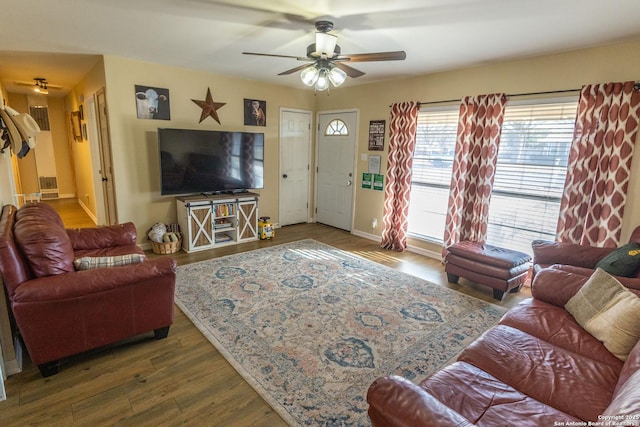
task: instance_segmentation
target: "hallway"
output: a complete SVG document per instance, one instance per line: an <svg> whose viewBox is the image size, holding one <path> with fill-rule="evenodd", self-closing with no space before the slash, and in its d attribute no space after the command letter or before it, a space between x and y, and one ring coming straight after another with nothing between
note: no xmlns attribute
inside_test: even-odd
<svg viewBox="0 0 640 427"><path fill-rule="evenodd" d="M80 205L75 198L64 199L44 200L41 203L46 203L55 209L61 217L66 228L75 228L96 227L96 225Z"/></svg>

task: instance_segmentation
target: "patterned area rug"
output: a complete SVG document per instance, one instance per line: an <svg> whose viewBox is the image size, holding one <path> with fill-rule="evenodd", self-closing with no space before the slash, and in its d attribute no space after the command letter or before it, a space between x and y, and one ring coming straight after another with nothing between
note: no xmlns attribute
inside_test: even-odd
<svg viewBox="0 0 640 427"><path fill-rule="evenodd" d="M263 398L291 425L370 426L367 414L366 392L372 381L379 376L393 373L419 381L454 357L470 342L498 321L505 309L456 292L313 240L295 242L228 256L179 267L177 277L176 302L191 320Z"/></svg>

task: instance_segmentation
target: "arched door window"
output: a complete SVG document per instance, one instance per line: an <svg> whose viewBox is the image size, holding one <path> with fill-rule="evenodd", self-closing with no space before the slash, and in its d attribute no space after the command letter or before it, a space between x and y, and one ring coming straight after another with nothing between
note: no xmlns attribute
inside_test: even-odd
<svg viewBox="0 0 640 427"><path fill-rule="evenodd" d="M345 122L339 119L334 119L328 124L325 130L325 136L342 136L349 135L349 131Z"/></svg>

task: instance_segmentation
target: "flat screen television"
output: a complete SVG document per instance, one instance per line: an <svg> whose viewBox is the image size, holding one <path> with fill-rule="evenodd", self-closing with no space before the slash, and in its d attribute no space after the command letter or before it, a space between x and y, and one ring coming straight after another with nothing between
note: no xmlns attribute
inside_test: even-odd
<svg viewBox="0 0 640 427"><path fill-rule="evenodd" d="M178 195L202 193L206 194L233 193L243 192L252 189L262 189L264 184L264 133L180 129L158 128L158 141L160 157L161 187L161 195Z"/></svg>

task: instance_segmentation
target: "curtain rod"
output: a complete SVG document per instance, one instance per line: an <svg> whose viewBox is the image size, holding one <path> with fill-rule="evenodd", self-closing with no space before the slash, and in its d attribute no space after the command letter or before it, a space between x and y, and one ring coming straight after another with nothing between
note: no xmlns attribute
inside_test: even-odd
<svg viewBox="0 0 640 427"><path fill-rule="evenodd" d="M513 97L526 96L539 95L556 94L565 93L580 92L581 88L576 89L571 89L551 91L531 92L526 93L506 94L507 97ZM430 105L446 103L459 102L462 100L460 99L449 99L451 100L446 100L423 102L419 102L420 105ZM634 86L634 90L640 90L640 83L636 83Z"/></svg>
<svg viewBox="0 0 640 427"><path fill-rule="evenodd" d="M556 94L565 93L580 92L581 89L568 89L564 90L550 91L534 92L522 93L510 94L506 94L507 97L515 97L522 96L539 95ZM423 102L419 102L420 105L429 105L445 103L460 102L462 99L449 99L451 100L446 100Z"/></svg>

